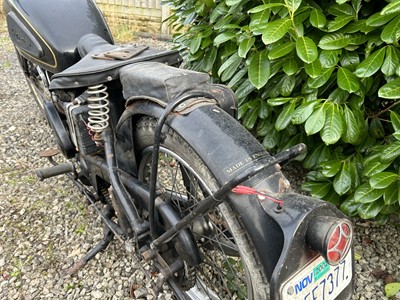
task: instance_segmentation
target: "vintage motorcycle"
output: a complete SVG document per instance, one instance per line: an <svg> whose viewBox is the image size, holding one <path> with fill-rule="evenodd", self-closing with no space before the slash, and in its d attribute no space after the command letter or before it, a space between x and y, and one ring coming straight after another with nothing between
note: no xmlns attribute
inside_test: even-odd
<svg viewBox="0 0 400 300"><path fill-rule="evenodd" d="M178 52L171 50L158 50L145 46L120 47L114 44L108 26L93 0L4 0L3 7L6 16L9 33L33 96L51 128L58 145L58 151L50 150L42 152L55 166L36 171L41 180L63 174L68 175L97 210L105 224L104 239L83 258L64 273L71 274L83 267L96 253L104 250L115 237L130 247L139 264L152 264L153 271L150 275L155 294L166 282L178 299L350 299L354 288L353 228L351 222L333 206L325 202L292 192L289 183L281 173L279 165L305 150L301 144L273 156L269 155L251 134L235 120L235 96L226 86L211 83L208 75L179 68L182 60ZM57 163L55 157L60 152L66 158L63 163Z"/></svg>

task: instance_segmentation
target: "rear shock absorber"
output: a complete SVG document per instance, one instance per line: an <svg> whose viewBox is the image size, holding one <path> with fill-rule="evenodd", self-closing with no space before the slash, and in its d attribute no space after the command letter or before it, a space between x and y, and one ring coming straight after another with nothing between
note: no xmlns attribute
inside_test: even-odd
<svg viewBox="0 0 400 300"><path fill-rule="evenodd" d="M90 86L87 91L89 95L88 100L89 114L88 123L87 125L92 132L94 132L94 140L96 143L102 140L101 136L101 132L108 127L109 123L109 112L110 112L107 88L104 84L98 84L100 85Z"/></svg>

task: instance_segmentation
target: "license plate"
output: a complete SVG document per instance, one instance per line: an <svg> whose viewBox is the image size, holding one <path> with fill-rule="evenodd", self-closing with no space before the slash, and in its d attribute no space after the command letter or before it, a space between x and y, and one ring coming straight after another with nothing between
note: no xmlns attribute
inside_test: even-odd
<svg viewBox="0 0 400 300"><path fill-rule="evenodd" d="M311 262L298 273L283 284L281 290L281 296L283 300L328 300L335 299L348 285L352 279L352 257L351 250L344 260L338 266L332 266L327 263L322 256L320 256Z"/></svg>

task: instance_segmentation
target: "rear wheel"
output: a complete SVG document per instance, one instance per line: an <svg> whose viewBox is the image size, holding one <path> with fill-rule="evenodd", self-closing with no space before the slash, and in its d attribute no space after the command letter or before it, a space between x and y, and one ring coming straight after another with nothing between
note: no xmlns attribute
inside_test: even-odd
<svg viewBox="0 0 400 300"><path fill-rule="evenodd" d="M238 216L229 203L225 202L205 216L196 218L191 225L191 229L202 257L202 263L195 267L185 266L182 271L176 273L176 281L181 289L185 291L189 299L268 299L268 287L265 274L255 250L255 248ZM158 190L162 191L161 198L172 206L181 218L185 216L205 198L218 188L218 185L207 167L188 144L173 130L169 128L160 147L158 180ZM152 147L156 123L155 119L145 117L138 121L135 134L139 156L139 179L148 185L150 179ZM174 251L175 255L179 255L179 251Z"/></svg>

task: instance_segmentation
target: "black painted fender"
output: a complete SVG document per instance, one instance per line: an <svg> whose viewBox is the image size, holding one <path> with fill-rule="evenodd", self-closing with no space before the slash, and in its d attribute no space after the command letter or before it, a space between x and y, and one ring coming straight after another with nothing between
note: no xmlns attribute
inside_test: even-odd
<svg viewBox="0 0 400 300"><path fill-rule="evenodd" d="M333 206L325 202L300 195L290 194L290 188L289 183L280 171L279 166L274 165L248 180L243 184L274 194L278 194L286 200L283 211L276 211L276 204L252 196L229 193L228 200L239 214L253 242L271 284L271 299L280 299L279 292L281 284L308 261L312 252L305 241L305 235L308 223L316 215L326 215L338 217L344 217ZM166 123L188 142L208 167L220 185L224 184L246 169L260 165L271 157L256 139L232 117L216 105L202 106L187 114L172 113L167 119ZM119 166L134 174L137 165L131 161L135 156L132 141L129 137L136 120L145 115L159 118L164 109L162 103L147 101L136 101L128 107L122 116L116 128L116 149L119 162ZM351 292L351 287L346 289L338 299L349 299Z"/></svg>

